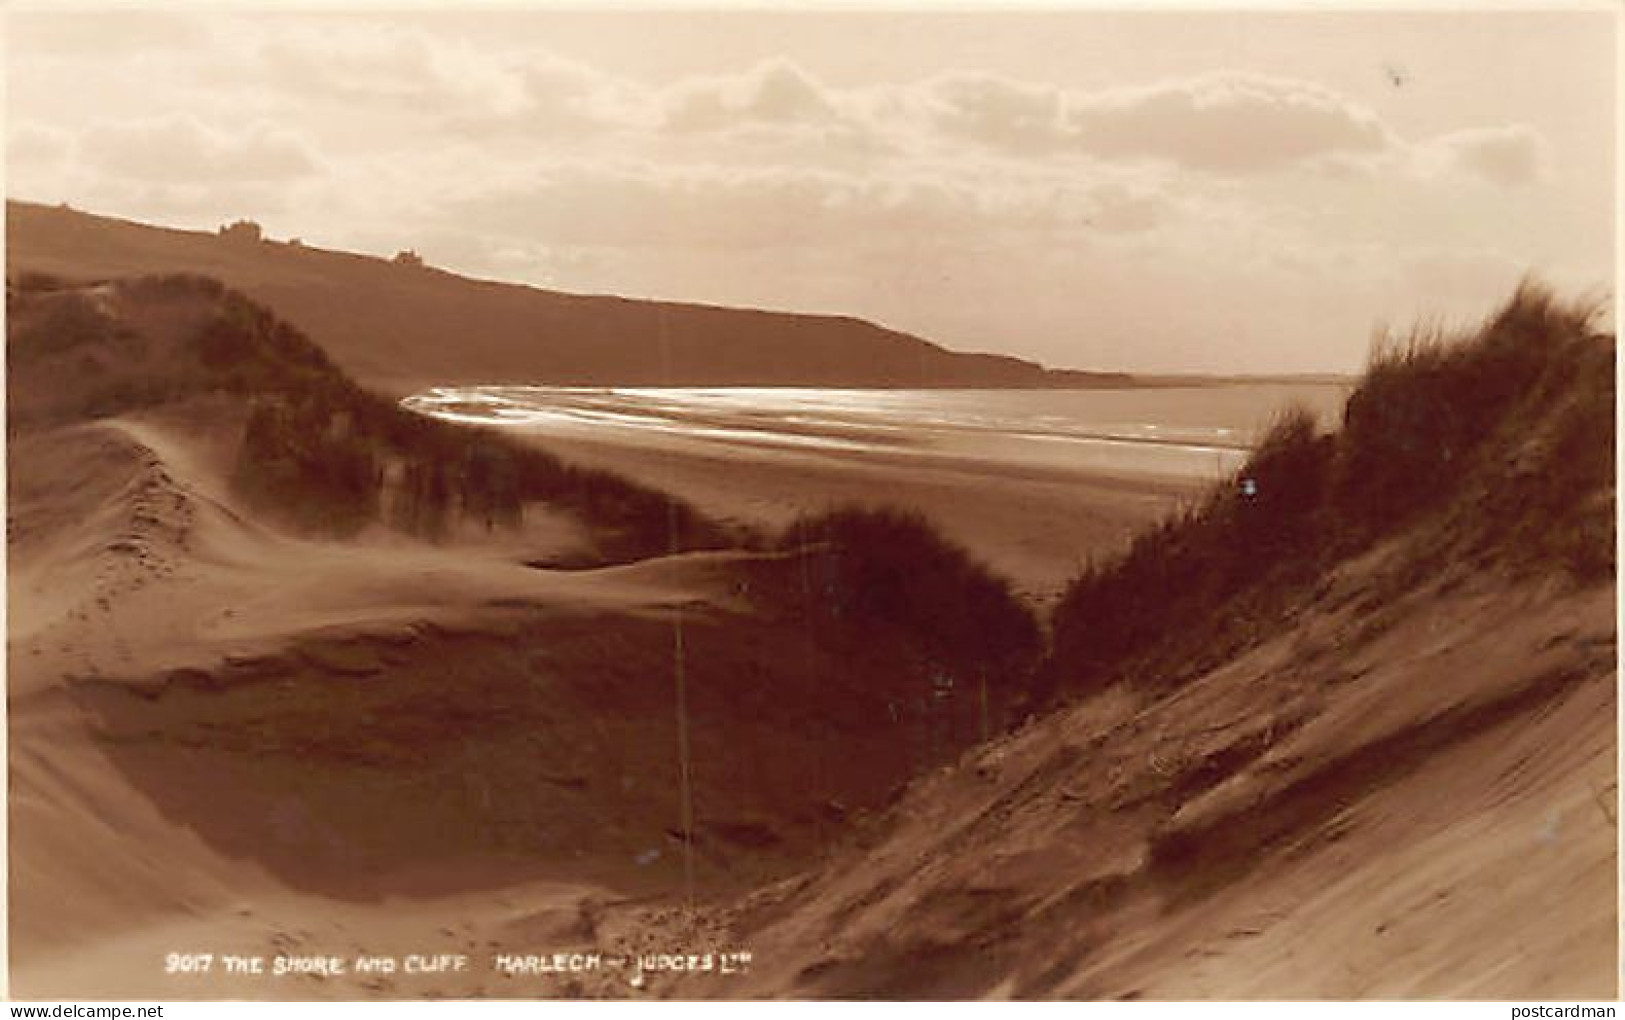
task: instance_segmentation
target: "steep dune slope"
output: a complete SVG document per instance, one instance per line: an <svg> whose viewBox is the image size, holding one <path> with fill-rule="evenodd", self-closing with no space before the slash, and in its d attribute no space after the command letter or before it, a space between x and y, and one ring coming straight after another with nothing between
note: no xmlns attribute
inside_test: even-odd
<svg viewBox="0 0 1625 1020"><path fill-rule="evenodd" d="M1177 998L1611 997L1615 992L1615 788L1613 595L1608 589L1563 594L1456 576L1404 598L1394 627L1364 642L1348 596L1370 580L1365 567L1348 570L1291 632L1163 697L1115 689L997 741L911 790L878 846L848 852L823 871L758 895L730 919L763 963L746 994L811 996Z"/></svg>
<svg viewBox="0 0 1625 1020"><path fill-rule="evenodd" d="M748 994L855 997L1611 997L1617 990L1615 617L1612 338L1593 331L1591 315L1527 286L1475 334L1420 338L1380 353L1333 435L1319 435L1305 415L1287 415L1228 486L1078 578L1060 605L1048 677L1056 708L914 788L882 825L824 869L758 894L719 922L763 959Z"/></svg>

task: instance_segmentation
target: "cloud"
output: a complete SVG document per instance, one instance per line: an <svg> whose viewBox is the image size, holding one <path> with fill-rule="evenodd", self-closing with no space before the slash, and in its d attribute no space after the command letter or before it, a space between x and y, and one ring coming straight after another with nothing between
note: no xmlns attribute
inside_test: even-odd
<svg viewBox="0 0 1625 1020"><path fill-rule="evenodd" d="M752 123L780 125L814 125L832 123L839 115L834 101L823 86L795 64L783 59L765 62L741 75L689 79L676 85L663 98L665 126L678 131L714 130Z"/></svg>
<svg viewBox="0 0 1625 1020"><path fill-rule="evenodd" d="M1543 176L1547 160L1547 144L1539 133L1524 124L1497 127L1467 129L1442 136L1427 143L1423 151L1424 161L1439 169L1475 177L1502 187L1511 188L1532 184Z"/></svg>
<svg viewBox="0 0 1625 1020"><path fill-rule="evenodd" d="M1521 266L1612 267L1607 136L1595 86L1607 62L1554 61L1570 79L1532 80L1516 116L1460 82L1495 82L1477 35L1407 93L1394 93L1365 61L1294 62L1303 78L1243 73L1245 53L1214 67L1181 28L1167 53L1094 52L1087 66L1062 66L1069 41L1036 37L1031 59L998 27L840 35L780 29L726 39L707 60L699 23L669 34L640 18L602 32L576 17L310 14L53 17L23 13L10 41L8 172L16 193L161 223L206 227L243 215L325 246L385 253L412 246L447 268L581 289L865 313L946 341L1047 355L1059 362L1114 362L1222 365L1255 333L1260 366L1309 368L1337 343L1364 352L1368 317L1384 308L1478 307ZM1405 137L1396 129L1426 121L1428 134ZM1564 188L1537 186L1561 168ZM1441 20L1440 45L1459 37Z"/></svg>
<svg viewBox="0 0 1625 1020"><path fill-rule="evenodd" d="M1081 156L1108 163L1158 162L1188 170L1235 175L1364 159L1399 150L1404 144L1373 112L1334 91L1311 82L1227 71L1133 88L1096 91L1071 90L979 72L950 72L914 83L843 90L827 86L791 62L781 59L765 63L741 75L684 79L659 98L667 128L688 132L736 130L767 126L779 129L840 128L853 138L884 139L892 151L942 154L956 149L1047 161Z"/></svg>
<svg viewBox="0 0 1625 1020"><path fill-rule="evenodd" d="M224 68L223 86L239 85L244 78L255 79L272 93L297 96L306 108L328 106L353 116L366 109L426 117L511 114L524 108L526 83L523 73L508 60L494 60L463 43L442 40L425 31L393 27L352 30L337 26L324 32L308 27L250 34L242 66Z"/></svg>
<svg viewBox="0 0 1625 1020"><path fill-rule="evenodd" d="M329 151L389 146L404 150L433 135L479 141L491 148L566 137L579 146L631 141L640 158L698 156L680 147L724 144L751 163L838 165L841 160L923 162L991 157L1054 166L1086 160L1135 168L1154 162L1170 169L1231 176L1302 168L1357 168L1404 145L1375 114L1342 94L1313 82L1226 70L1127 88L1084 90L977 71L951 72L913 81L838 87L781 55L734 73L691 75L662 84L624 78L540 46L489 47L410 25L389 25L338 18L314 24L245 19L220 29L221 45L196 57L202 95L233 95L262 104L255 113L272 118L297 115L341 133L322 139ZM1481 145L1462 149L1459 159L1484 164L1481 174L1516 174L1507 155Z"/></svg>
<svg viewBox="0 0 1625 1020"><path fill-rule="evenodd" d="M297 95L302 112L325 107L353 123L368 114L375 123L355 125L362 131L392 117L385 132L401 137L406 124L431 132L443 130L468 138L595 132L606 130L647 130L658 120L657 91L544 49L526 48L493 53L461 40L440 38L425 30L401 27L363 30L341 28L319 33L304 28L251 37L247 66L271 93Z"/></svg>
<svg viewBox="0 0 1625 1020"><path fill-rule="evenodd" d="M1062 116L1067 136L1076 148L1102 158L1161 158L1192 169L1237 173L1272 170L1326 156L1378 152L1394 144L1394 137L1375 115L1327 89L1308 82L1226 73L1193 80L1070 98Z"/></svg>
<svg viewBox="0 0 1625 1020"><path fill-rule="evenodd" d="M643 89L582 64L547 54L534 54L521 61L514 71L521 85L522 103L513 122L527 128L547 126L577 129L604 127L642 128L652 124L653 117L650 100Z"/></svg>
<svg viewBox="0 0 1625 1020"><path fill-rule="evenodd" d="M931 126L949 136L968 140L997 149L1018 152L1055 148L1062 140L1061 95L1057 90L1008 80L991 75L962 73L937 78L924 85L925 105Z"/></svg>
<svg viewBox="0 0 1625 1020"><path fill-rule="evenodd" d="M266 124L255 124L235 134L205 126L188 117L172 116L160 119L126 123L100 123L87 130L80 141L80 153L105 174L137 181L184 183L223 183L289 181L315 173L318 163L300 138Z"/></svg>
<svg viewBox="0 0 1625 1020"><path fill-rule="evenodd" d="M462 188L432 203L432 222L448 235L462 230L518 244L529 239L562 249L609 249L678 252L789 253L798 260L811 251L871 251L925 245L982 250L1009 243L1059 247L1116 244L1191 221L1190 209L1149 185L1055 173L990 181L982 173L894 169L883 175L806 167L672 166L650 163L581 162L537 165L500 181Z"/></svg>
<svg viewBox="0 0 1625 1020"><path fill-rule="evenodd" d="M525 182L498 189L485 189L449 203L442 215L449 221L505 235L538 237L559 245L597 247L752 250L824 243L841 244L878 232L904 230L944 231L976 211L974 197L935 181L878 180L812 169L778 168L618 166L585 163L540 169Z"/></svg>
<svg viewBox="0 0 1625 1020"><path fill-rule="evenodd" d="M1269 171L1331 157L1380 152L1398 144L1394 135L1371 111L1315 83L1223 71L1196 78L1126 89L1086 92L1020 82L983 74L959 74L939 77L924 84L922 102L933 126L947 135L1013 154L1081 154L1108 161L1161 161L1188 169L1229 174Z"/></svg>

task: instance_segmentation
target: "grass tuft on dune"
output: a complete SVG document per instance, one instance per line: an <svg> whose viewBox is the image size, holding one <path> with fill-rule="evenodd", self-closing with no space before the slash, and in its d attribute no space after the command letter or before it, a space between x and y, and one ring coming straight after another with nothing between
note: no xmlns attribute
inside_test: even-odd
<svg viewBox="0 0 1625 1020"><path fill-rule="evenodd" d="M1459 562L1523 574L1551 571L1581 585L1613 576L1613 337L1596 331L1597 306L1563 302L1538 283L1527 282L1477 329L1453 333L1429 327L1377 343L1367 372L1347 401L1340 430L1321 436L1306 411L1285 411L1241 468L1199 502L1145 532L1120 556L1091 566L1070 584L1053 615L1054 645L1040 690L1047 696L1084 694L1119 682L1173 687L1279 630L1291 613L1336 565L1385 542L1402 543L1401 572L1414 577Z"/></svg>
<svg viewBox="0 0 1625 1020"><path fill-rule="evenodd" d="M254 506L299 529L345 536L378 522L431 539L443 537L459 518L493 528L516 521L526 503L541 503L574 512L596 531L602 560L628 561L673 551L730 546L734 537L682 500L601 469L584 468L490 430L450 424L412 413L356 384L317 345L264 307L210 278L185 275L152 276L74 287L40 274L26 274L8 283L13 404L11 429L117 416L183 400L224 396L231 411L221 427L240 430L234 485Z"/></svg>
<svg viewBox="0 0 1625 1020"><path fill-rule="evenodd" d="M996 575L917 512L877 506L852 506L804 516L791 523L778 540L782 550L804 550L803 583L813 617L806 622L815 634L842 631L869 640L907 647L920 659L925 677L925 694L972 712L986 711L988 723L1018 696L1042 648L1042 631L1032 611L1016 597L1008 581Z"/></svg>

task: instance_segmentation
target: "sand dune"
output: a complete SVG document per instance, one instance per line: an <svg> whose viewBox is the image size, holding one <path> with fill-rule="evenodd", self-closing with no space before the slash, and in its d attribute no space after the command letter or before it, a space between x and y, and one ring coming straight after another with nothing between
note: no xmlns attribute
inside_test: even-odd
<svg viewBox="0 0 1625 1020"><path fill-rule="evenodd" d="M528 568L503 546L433 545L380 535L340 543L296 537L255 521L212 465L208 445L192 438L172 420L113 419L26 436L14 448L15 464L50 463L13 490L11 689L14 848L13 989L20 995L88 994L78 975L94 969L109 994L183 997L228 987L162 975L152 948L194 942L243 950L307 928L316 902L339 926L316 941L387 952L400 940L400 907L366 902L408 895L495 938L504 919L537 910L526 888L540 879L597 903L681 889L683 851L672 680L674 625L683 628L694 766L694 865L702 890L745 887L805 862L849 813L876 809L918 763L884 707L886 673L906 667L883 650L815 647L797 626L793 556L702 552L614 568L565 571ZM308 984L287 982L267 994L310 995Z"/></svg>
<svg viewBox="0 0 1625 1020"><path fill-rule="evenodd" d="M859 997L1307 998L1610 998L1615 992L1614 606L1610 590L1560 597L1539 588L1510 591L1464 572L1409 595L1389 630L1362 642L1356 598L1380 564L1343 574L1291 633L1161 699L1113 691L970 754L957 768L916 784L876 848L850 851L813 876L761 893L728 918L765 963L740 994Z"/></svg>
<svg viewBox="0 0 1625 1020"><path fill-rule="evenodd" d="M1282 539L1247 529L1299 520L1291 484L1277 502L1246 503L1228 488L1137 546L1200 567L1129 590L1156 620L1238 623L1180 635L1153 628L1155 657L1053 664L1048 693L1016 660L982 687L982 733L930 708L946 665L899 625L843 622L841 557L874 557L893 586L925 575L833 538L779 542L714 523L893 487L980 556L1013 565L1031 593L1058 581L1037 564L1063 547L1106 552L1187 492L1105 477L1092 484L865 463L817 473L791 458L660 460L660 450L582 440L567 451L685 491L695 533L755 542L608 561L605 519L660 530L678 510L650 489L546 460L500 528L466 488L442 531L426 536L372 503L345 531L312 529L275 511L319 493L362 440L438 472L494 450L366 402L307 345L204 286L99 288L87 297L116 319L56 333L48 300L13 319L11 385L33 388L13 426L8 513L12 992L28 998L807 997L1475 998L1605 997L1615 992L1615 623L1611 560L1594 546L1614 493L1594 439L1612 398L1592 368L1612 347L1566 320L1534 398L1515 403L1469 468L1416 475L1450 500L1354 541L1302 576L1268 570ZM246 492L238 480L253 403L318 406L329 447L266 491ZM749 951L743 973L637 977L631 967L552 976L503 971L496 954L688 952ZM167 973L170 952L346 962L340 974ZM185 345L220 306L264 327L223 334L260 375L209 375ZM1265 486L1314 476L1336 445L1307 426L1255 465ZM358 973L359 953L415 958L414 973ZM946 546L908 525L883 532L938 557ZM1505 313L1511 329L1554 310L1523 296ZM1036 526L1056 522L1024 560L1010 521ZM1017 606L995 579L972 572L985 605ZM1144 678L1130 669L1178 652L1183 671ZM1247 568L1229 596L1212 578L1234 561ZM374 466L361 490L401 498ZM1031 713L1018 728L991 727L1017 706ZM965 573L952 557L931 583Z"/></svg>

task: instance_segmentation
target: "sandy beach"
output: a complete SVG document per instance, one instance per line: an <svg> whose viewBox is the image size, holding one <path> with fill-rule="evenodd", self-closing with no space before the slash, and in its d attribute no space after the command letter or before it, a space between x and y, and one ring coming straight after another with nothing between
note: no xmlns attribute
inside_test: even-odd
<svg viewBox="0 0 1625 1020"><path fill-rule="evenodd" d="M1179 509L1240 464L1249 443L1283 407L1299 403L1334 424L1347 386L1335 384L1214 385L1200 387L1072 391L873 391L772 389L643 390L637 389L429 388L402 397L409 408L467 424L497 424L505 433L673 492L718 518L776 532L799 516L855 503L917 509L1039 604L1051 602L1085 562L1118 551L1144 526Z"/></svg>

